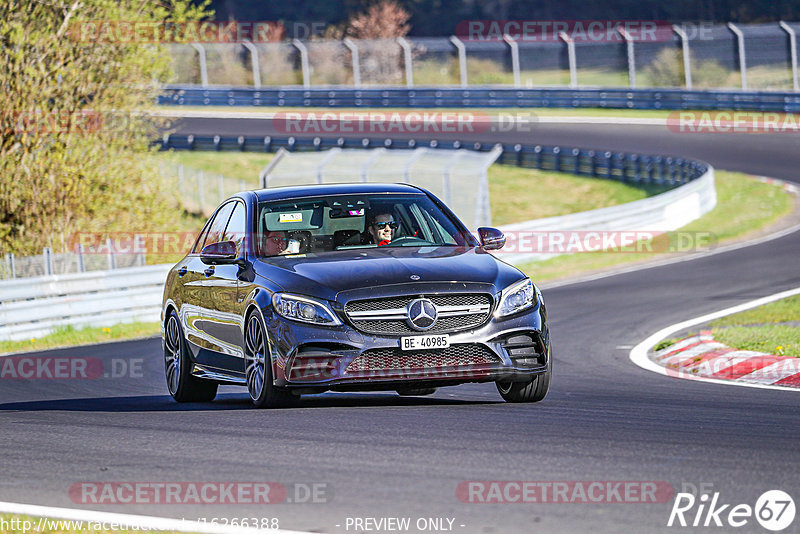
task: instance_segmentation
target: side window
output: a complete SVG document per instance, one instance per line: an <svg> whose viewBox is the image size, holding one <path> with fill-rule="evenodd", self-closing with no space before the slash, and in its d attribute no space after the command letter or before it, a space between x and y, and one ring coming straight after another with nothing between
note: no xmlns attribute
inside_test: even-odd
<svg viewBox="0 0 800 534"><path fill-rule="evenodd" d="M222 241L235 241L237 249L237 254L241 254L244 245L246 232L246 212L245 205L241 202L236 202L235 207L226 228Z"/></svg>
<svg viewBox="0 0 800 534"><path fill-rule="evenodd" d="M211 224L207 235L201 248L209 244L223 241L224 232L231 214L235 206L236 202L229 202L219 209Z"/></svg>
<svg viewBox="0 0 800 534"><path fill-rule="evenodd" d="M201 251L213 218L213 215L203 228L194 246L191 251L192 254L199 254Z"/></svg>

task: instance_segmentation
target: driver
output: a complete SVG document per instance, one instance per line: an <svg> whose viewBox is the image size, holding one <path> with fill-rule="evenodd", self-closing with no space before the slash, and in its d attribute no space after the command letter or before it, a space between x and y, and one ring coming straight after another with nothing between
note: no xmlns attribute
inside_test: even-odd
<svg viewBox="0 0 800 534"><path fill-rule="evenodd" d="M380 246L384 246L390 244L398 227L398 223L394 221L393 216L386 213L379 213L373 217L369 225L368 230L373 239L373 242Z"/></svg>

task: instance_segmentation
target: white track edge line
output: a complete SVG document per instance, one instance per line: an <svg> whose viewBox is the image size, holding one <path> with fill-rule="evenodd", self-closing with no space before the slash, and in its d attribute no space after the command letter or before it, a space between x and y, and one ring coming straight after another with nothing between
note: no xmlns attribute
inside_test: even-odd
<svg viewBox="0 0 800 534"><path fill-rule="evenodd" d="M8 502L0 502L0 513L3 513L77 521L83 521L89 523L114 523L121 526L153 530L187 532L207 534L253 534L260 533L281 534L311 534L304 531L295 531L275 529L259 529L170 518L140 515L123 514L80 509L52 507Z"/></svg>
<svg viewBox="0 0 800 534"><path fill-rule="evenodd" d="M713 383L764 389L768 389L800 391L800 389L766 384L758 384L727 380L710 378L699 376L670 372L664 367L650 360L648 356L648 350L660 341L675 332L722 317L750 309L785 298L800 294L800 287L797 287L711 313L668 326L654 333L638 344L630 352L629 357L632 362L643 369L667 376Z"/></svg>

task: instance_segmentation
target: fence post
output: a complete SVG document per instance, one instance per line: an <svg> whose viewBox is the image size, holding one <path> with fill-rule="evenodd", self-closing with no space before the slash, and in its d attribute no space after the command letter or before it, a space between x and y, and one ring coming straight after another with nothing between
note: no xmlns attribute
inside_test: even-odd
<svg viewBox="0 0 800 534"><path fill-rule="evenodd" d="M253 78L254 84L254 88L259 89L261 88L261 83L260 68L257 48L253 43L248 40L242 41L242 45L250 51Z"/></svg>
<svg viewBox="0 0 800 534"><path fill-rule="evenodd" d="M563 32L559 32L559 38L565 42L567 46L570 75L570 82L569 86L572 88L577 88L577 71L575 47L574 41L567 33L562 31Z"/></svg>
<svg viewBox="0 0 800 534"><path fill-rule="evenodd" d="M519 51L517 42L508 34L503 34L503 40L509 45L511 53L513 79L514 87L520 87L520 72Z"/></svg>
<svg viewBox="0 0 800 534"><path fill-rule="evenodd" d="M623 28L621 27L617 29L623 38L626 44L627 52L628 71L630 88L636 88L636 76L635 57L634 42L633 37Z"/></svg>
<svg viewBox="0 0 800 534"><path fill-rule="evenodd" d="M310 72L308 56L308 49L301 41L297 39L293 39L292 43L299 52L301 57L301 67L303 80L303 84L305 88L310 88Z"/></svg>
<svg viewBox="0 0 800 534"><path fill-rule="evenodd" d="M13 279L16 278L15 257L13 253L7 253L6 255L6 259L10 273L10 277Z"/></svg>
<svg viewBox="0 0 800 534"><path fill-rule="evenodd" d="M52 255L52 251L50 247L43 247L43 254L44 272L45 276L53 275Z"/></svg>
<svg viewBox="0 0 800 534"><path fill-rule="evenodd" d="M744 33L734 24L730 22L727 25L731 31L737 36L739 64L741 76L742 90L747 90L746 54L745 50Z"/></svg>
<svg viewBox="0 0 800 534"><path fill-rule="evenodd" d="M84 254L85 250L83 243L78 243L78 266L79 272L85 272L86 270Z"/></svg>
<svg viewBox="0 0 800 534"><path fill-rule="evenodd" d="M691 66L689 38L685 31L678 25L673 25L672 27L674 32L679 36L681 40L682 52L684 67L685 85L687 89L692 89L693 84L692 81Z"/></svg>
<svg viewBox="0 0 800 534"><path fill-rule="evenodd" d="M382 147L380 148L374 149L361 168L361 182L367 182L367 178L368 170L383 153L386 152L386 148Z"/></svg>
<svg viewBox="0 0 800 534"><path fill-rule="evenodd" d="M268 165L263 168L259 175L260 185L262 189L268 188L269 177L272 172L277 166L284 157L288 156L289 152L284 148L280 147L277 151L275 155Z"/></svg>
<svg viewBox="0 0 800 534"><path fill-rule="evenodd" d="M208 87L208 75L207 68L206 53L205 49L201 44L197 43L190 43L191 45L198 53L200 67L201 79L201 83L202 87Z"/></svg>
<svg viewBox="0 0 800 534"><path fill-rule="evenodd" d="M329 149L327 154L323 158L316 170L317 172L317 183L322 185L323 181L323 176L322 174L325 166L326 166L341 152L341 148L337 147Z"/></svg>
<svg viewBox="0 0 800 534"><path fill-rule="evenodd" d="M414 149L414 151L410 157L406 161L403 168L403 178L404 183L410 183L410 171L412 166L426 153L428 149L424 147L419 147Z"/></svg>
<svg viewBox="0 0 800 534"><path fill-rule="evenodd" d="M113 246L113 240L107 237L106 242L108 249L107 257L108 269L111 270L115 269L115 262Z"/></svg>
<svg viewBox="0 0 800 534"><path fill-rule="evenodd" d="M402 47L404 54L404 63L406 82L407 87L413 87L414 84L413 79L413 74L412 51L410 43L404 37L397 37L396 42Z"/></svg>
<svg viewBox="0 0 800 534"><path fill-rule="evenodd" d="M779 21L779 26L786 31L789 36L790 42L791 65L793 82L793 89L796 91L800 90L800 84L798 80L798 68L796 34L794 29L783 21Z"/></svg>
<svg viewBox="0 0 800 534"><path fill-rule="evenodd" d="M359 51L357 46L354 41L349 38L344 38L343 43L348 48L351 53L354 85L355 87L360 88L361 86L360 65L359 56Z"/></svg>
<svg viewBox="0 0 800 534"><path fill-rule="evenodd" d="M468 83L467 72L466 48L463 42L457 36L450 36L449 41L457 48L459 59L460 83L462 87L467 87Z"/></svg>
<svg viewBox="0 0 800 534"><path fill-rule="evenodd" d="M446 164L443 171L442 176L443 195L445 204L449 205L451 201L451 185L450 181L452 169L458 161L466 152L462 150L456 150L453 155Z"/></svg>

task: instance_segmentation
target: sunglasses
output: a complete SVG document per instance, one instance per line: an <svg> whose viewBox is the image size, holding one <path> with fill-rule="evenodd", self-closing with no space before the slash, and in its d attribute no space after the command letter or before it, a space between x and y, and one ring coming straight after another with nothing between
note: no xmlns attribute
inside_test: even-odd
<svg viewBox="0 0 800 534"><path fill-rule="evenodd" d="M270 238L267 239L273 242L277 244L284 243L288 241L288 239L284 237L272 237Z"/></svg>
<svg viewBox="0 0 800 534"><path fill-rule="evenodd" d="M377 222L373 223L373 226L380 230L385 229L387 226L393 230L396 230L398 227L398 223L392 221L390 222Z"/></svg>

